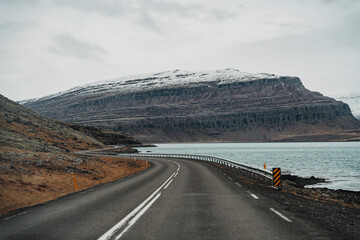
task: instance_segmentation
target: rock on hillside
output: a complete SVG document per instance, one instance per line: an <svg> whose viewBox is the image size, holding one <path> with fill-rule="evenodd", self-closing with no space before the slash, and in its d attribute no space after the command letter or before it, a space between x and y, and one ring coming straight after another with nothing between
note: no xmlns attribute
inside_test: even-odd
<svg viewBox="0 0 360 240"><path fill-rule="evenodd" d="M195 72L175 71L125 77L92 83L38 99L23 101L24 105L43 115L65 121L109 128L115 130L120 130L146 142L239 141L277 141L311 134L310 141L316 141L319 135L360 128L360 122L353 117L347 104L308 90L303 86L299 78L278 76L271 74L251 74L232 69L215 71L203 72ZM340 140L335 136L334 140Z"/></svg>

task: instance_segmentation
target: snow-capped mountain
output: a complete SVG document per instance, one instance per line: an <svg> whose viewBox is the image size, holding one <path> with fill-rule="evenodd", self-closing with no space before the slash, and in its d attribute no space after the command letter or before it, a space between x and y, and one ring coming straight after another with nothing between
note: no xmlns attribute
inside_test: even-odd
<svg viewBox="0 0 360 240"><path fill-rule="evenodd" d="M344 102L348 104L353 114L356 118L360 119L360 92L356 93L354 93L346 95L337 95L333 96L336 100Z"/></svg>
<svg viewBox="0 0 360 240"><path fill-rule="evenodd" d="M20 104L28 104L32 102L45 100L69 94L78 94L82 95L95 94L107 92L126 93L145 91L160 88L173 87L177 87L189 85L199 85L208 82L217 82L217 84L228 84L234 82L243 82L254 81L260 79L272 79L280 77L273 74L260 73L254 74L244 72L234 69L222 69L224 70L210 71L201 71L193 72L177 70L157 73L132 75L106 80L102 80L69 89L69 90L60 92L40 98L30 99L19 101Z"/></svg>
<svg viewBox="0 0 360 240"><path fill-rule="evenodd" d="M64 121L72 122L118 130L129 134L144 142L219 141L276 141L291 136L313 133L325 133L338 130L360 128L360 123L351 114L349 107L343 103L309 90L304 87L299 78L262 73L258 74L252 74L233 69L223 69L225 70L192 72L179 70L147 74L129 76L91 83L37 99L22 102L23 105L44 115Z"/></svg>

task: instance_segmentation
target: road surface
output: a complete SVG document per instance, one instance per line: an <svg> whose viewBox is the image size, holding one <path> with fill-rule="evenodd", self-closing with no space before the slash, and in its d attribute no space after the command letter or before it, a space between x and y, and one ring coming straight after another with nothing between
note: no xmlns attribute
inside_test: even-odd
<svg viewBox="0 0 360 240"><path fill-rule="evenodd" d="M183 159L168 159L146 158L152 163L152 167L143 172L109 183L83 191L37 206L20 211L13 215L0 219L0 239L193 239L326 239L321 230L313 228L312 224L298 218L264 196L259 193L249 191L245 186L213 167L202 162Z"/></svg>

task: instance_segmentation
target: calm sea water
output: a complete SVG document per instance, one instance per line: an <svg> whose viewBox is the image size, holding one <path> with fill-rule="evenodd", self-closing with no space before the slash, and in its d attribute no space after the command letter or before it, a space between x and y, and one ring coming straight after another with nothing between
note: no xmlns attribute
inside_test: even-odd
<svg viewBox="0 0 360 240"><path fill-rule="evenodd" d="M268 169L275 167L281 167L283 173L289 173L295 175L307 177L313 176L328 179L328 183L313 185L314 186L321 186L333 189L340 189L356 191L360 191L360 142L342 143L202 143L180 144L157 144L156 148L142 148L138 149L143 152L150 151L154 153L193 154L214 156L231 160L258 168L262 168L265 161Z"/></svg>

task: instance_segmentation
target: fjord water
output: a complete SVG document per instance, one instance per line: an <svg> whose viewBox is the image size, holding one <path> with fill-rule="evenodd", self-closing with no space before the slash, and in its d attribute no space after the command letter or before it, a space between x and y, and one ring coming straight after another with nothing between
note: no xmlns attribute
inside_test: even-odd
<svg viewBox="0 0 360 240"><path fill-rule="evenodd" d="M328 182L312 186L356 191L360 191L360 142L345 142L327 143L312 142L310 143L199 143L177 144L156 144L157 148L139 148L141 152L151 151L153 153L191 154L202 155L209 155L227 159L258 168L263 168L263 163L266 162L268 170L274 167L282 167L282 172L305 177L312 177L325 178Z"/></svg>

